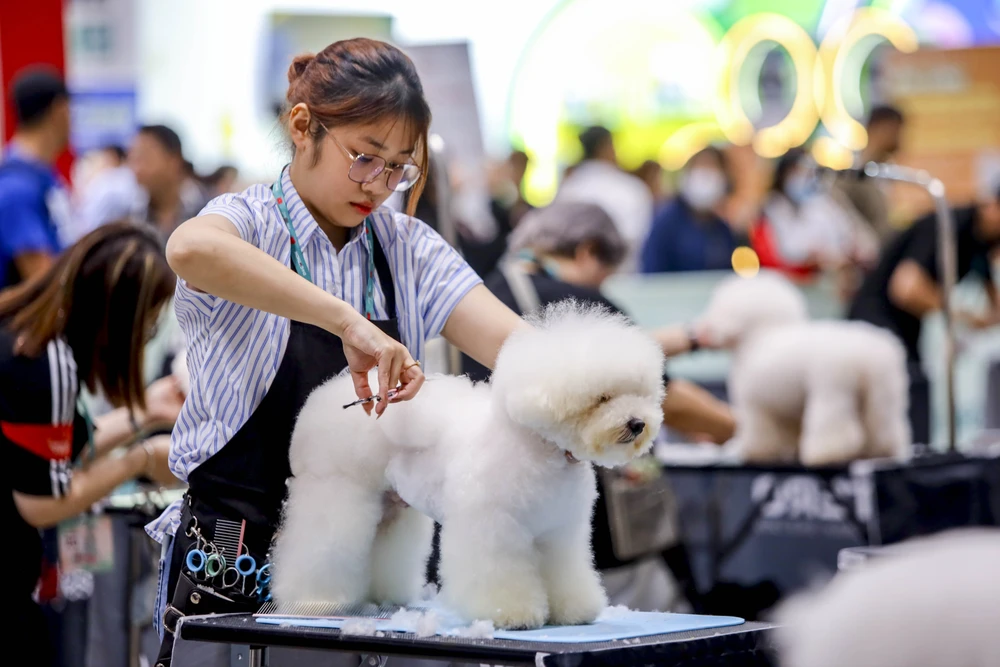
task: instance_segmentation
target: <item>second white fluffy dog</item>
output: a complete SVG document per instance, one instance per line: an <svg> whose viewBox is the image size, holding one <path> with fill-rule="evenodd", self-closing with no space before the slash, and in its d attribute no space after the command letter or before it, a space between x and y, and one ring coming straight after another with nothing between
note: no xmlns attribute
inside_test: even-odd
<svg viewBox="0 0 1000 667"><path fill-rule="evenodd" d="M904 348L894 335L867 323L836 321L809 321L804 296L789 281L775 274L762 274L753 278L732 277L720 283L696 326L699 338L709 345L734 351L729 378L729 397L737 417L736 448L743 459L753 461L797 461L809 466L841 464L859 458L907 456L911 448L911 433L907 417L908 390Z"/></svg>
<svg viewBox="0 0 1000 667"><path fill-rule="evenodd" d="M355 398L350 378L336 378L313 393L301 412L291 443L289 494L274 553L273 596L278 603L371 601L404 604L417 598L424 583L434 518L442 524L441 559L442 596L448 606L469 620L488 620L503 628L529 628L549 624L579 624L593 621L608 602L592 560L590 523L596 492L592 462L608 467L623 464L648 450L662 420L662 353L653 340L620 317L568 303L550 307L534 327L513 334L501 349L491 384L473 385L466 377L432 376L412 401L392 405L378 421L358 407L341 408ZM381 528L383 493L392 488L411 506Z"/></svg>

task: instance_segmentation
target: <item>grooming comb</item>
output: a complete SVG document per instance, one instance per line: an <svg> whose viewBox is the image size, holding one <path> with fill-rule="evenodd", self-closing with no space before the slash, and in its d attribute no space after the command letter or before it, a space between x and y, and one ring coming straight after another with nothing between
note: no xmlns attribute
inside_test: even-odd
<svg viewBox="0 0 1000 667"><path fill-rule="evenodd" d="M338 604L322 602L292 603L286 603L280 604L273 601L268 601L263 604L255 616L319 617L328 618L367 618L375 620L387 620L402 607L390 605L378 605L370 603L354 604Z"/></svg>
<svg viewBox="0 0 1000 667"><path fill-rule="evenodd" d="M241 554L242 545L245 526L245 520L238 522L224 519L220 519L216 521L213 539L215 546L221 550L228 562L233 563Z"/></svg>

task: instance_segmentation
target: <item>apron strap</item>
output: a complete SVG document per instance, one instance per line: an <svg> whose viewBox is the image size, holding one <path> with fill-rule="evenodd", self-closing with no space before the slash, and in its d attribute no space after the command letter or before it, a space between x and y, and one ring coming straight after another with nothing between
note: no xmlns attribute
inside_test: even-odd
<svg viewBox="0 0 1000 667"><path fill-rule="evenodd" d="M499 268L511 290L515 301L522 315L528 315L537 311L541 308L540 299L528 273L514 261L501 263Z"/></svg>
<svg viewBox="0 0 1000 667"><path fill-rule="evenodd" d="M373 229L371 246L372 245L374 265L384 296L387 316L391 319L397 317L396 308L396 298L394 281L386 255Z"/></svg>

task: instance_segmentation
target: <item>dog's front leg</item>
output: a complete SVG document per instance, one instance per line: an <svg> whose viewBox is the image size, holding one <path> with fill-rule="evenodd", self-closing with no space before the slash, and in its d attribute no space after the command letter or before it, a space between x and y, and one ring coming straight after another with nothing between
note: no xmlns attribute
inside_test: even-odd
<svg viewBox="0 0 1000 667"><path fill-rule="evenodd" d="M607 605L608 600L599 575L594 566L590 537L590 521L585 519L574 524L568 524L538 540L541 559L541 572L547 592L550 612L548 621L554 625L579 625L593 622Z"/></svg>
<svg viewBox="0 0 1000 667"><path fill-rule="evenodd" d="M369 560L377 526L382 514L382 489L370 489L354 480L337 477L322 477L301 475L291 479L282 525L275 544L272 588L275 600L279 603L322 602L340 604L350 604L365 600L369 592L370 571Z"/></svg>
<svg viewBox="0 0 1000 667"><path fill-rule="evenodd" d="M538 558L532 535L512 516L495 508L465 508L462 513L447 517L442 527L440 572L443 586L442 595L450 606L469 621L490 620L496 627L506 629L529 629L543 626L548 616L547 595L540 575Z"/></svg>
<svg viewBox="0 0 1000 667"><path fill-rule="evenodd" d="M404 605L417 599L426 580L427 563L431 550L434 528L433 520L411 507L405 507L394 517L378 528L372 550L371 599L377 602Z"/></svg>

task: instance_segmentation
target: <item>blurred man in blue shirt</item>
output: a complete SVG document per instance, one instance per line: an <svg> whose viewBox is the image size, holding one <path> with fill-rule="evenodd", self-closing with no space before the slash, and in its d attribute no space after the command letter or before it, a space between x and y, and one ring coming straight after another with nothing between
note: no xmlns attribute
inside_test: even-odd
<svg viewBox="0 0 1000 667"><path fill-rule="evenodd" d="M61 233L70 225L70 196L53 164L68 144L70 125L69 97L63 80L54 70L39 67L25 70L13 81L11 96L17 120L17 129L0 162L0 289L15 285L45 271L63 248Z"/></svg>

